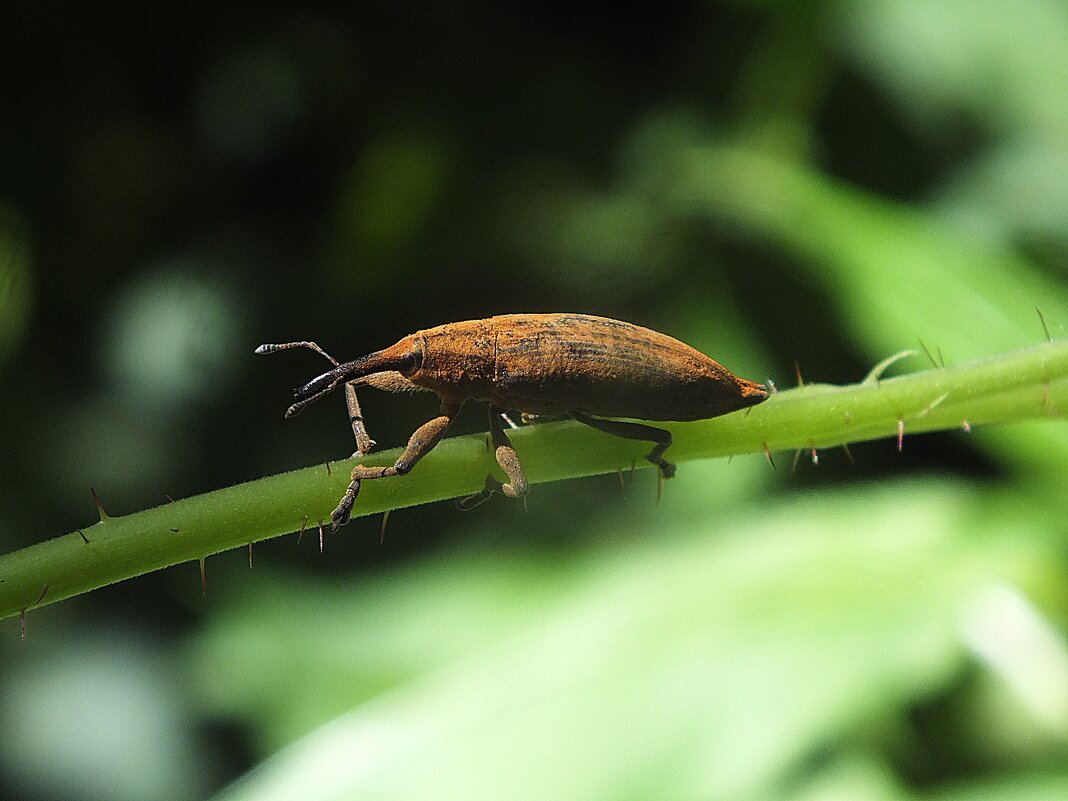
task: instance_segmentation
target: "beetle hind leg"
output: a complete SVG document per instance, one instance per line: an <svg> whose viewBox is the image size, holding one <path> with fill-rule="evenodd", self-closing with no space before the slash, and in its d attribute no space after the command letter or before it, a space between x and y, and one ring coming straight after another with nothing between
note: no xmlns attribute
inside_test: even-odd
<svg viewBox="0 0 1068 801"><path fill-rule="evenodd" d="M612 420L604 420L587 416L581 413L574 413L573 417L577 421L601 431L618 437L655 443L653 449L644 457L659 469L660 475L664 478L673 478L676 473L676 465L664 459L662 454L672 445L673 439L669 431L644 424Z"/></svg>
<svg viewBox="0 0 1068 801"><path fill-rule="evenodd" d="M508 497L516 498L525 496L528 486L526 475L512 444L503 430L500 417L503 410L491 405L489 411L490 430L496 461L510 481L503 483L492 475L487 475L483 489L458 501L457 505L463 511L469 510L479 505L498 492Z"/></svg>

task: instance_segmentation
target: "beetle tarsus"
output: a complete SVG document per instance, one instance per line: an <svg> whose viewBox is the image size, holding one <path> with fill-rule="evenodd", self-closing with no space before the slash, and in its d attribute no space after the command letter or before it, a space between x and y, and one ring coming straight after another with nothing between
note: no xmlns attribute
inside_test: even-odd
<svg viewBox="0 0 1068 801"><path fill-rule="evenodd" d="M353 479L339 503L337 508L331 514L331 532L334 532L349 522L352 509L360 490L360 479Z"/></svg>
<svg viewBox="0 0 1068 801"><path fill-rule="evenodd" d="M654 447L644 458L657 467L661 478L673 478L676 474L677 468L675 464L665 460L662 455L671 445L673 440L669 431L648 425L626 421L598 419L581 413L574 413L573 418L579 422L611 435L623 438L656 443Z"/></svg>
<svg viewBox="0 0 1068 801"><path fill-rule="evenodd" d="M469 511L475 508L491 498L493 494L501 491L502 483L491 475L487 475L484 488L478 492L469 495L457 501L456 504L457 508L462 511Z"/></svg>

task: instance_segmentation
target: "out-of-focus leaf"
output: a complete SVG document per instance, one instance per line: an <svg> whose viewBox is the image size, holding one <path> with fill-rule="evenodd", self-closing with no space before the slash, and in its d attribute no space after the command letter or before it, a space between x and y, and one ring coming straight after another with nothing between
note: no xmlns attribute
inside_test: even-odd
<svg viewBox="0 0 1068 801"><path fill-rule="evenodd" d="M209 765L206 755L199 752L194 721L183 703L184 687L176 681L174 666L142 632L95 628L93 637L61 644L50 643L48 633L36 641L34 649L11 654L11 661L20 665L0 689L0 702L5 713L0 717L0 764L8 774L19 776L22 788L36 798L70 798L85 801L129 801L185 799L206 791L208 775L203 771L188 771L189 764Z"/></svg>
<svg viewBox="0 0 1068 801"><path fill-rule="evenodd" d="M1065 774L1052 771L1046 774L1009 775L980 784L972 784L930 796L930 801L1049 801L1056 799L1068 798L1068 778Z"/></svg>
<svg viewBox="0 0 1068 801"><path fill-rule="evenodd" d="M903 114L944 122L953 113L963 111L1004 136L1021 132L1061 140L1068 131L1068 105L1064 101L1064 85L1068 70L1068 7L1054 0L883 0L831 6L832 28L839 32L843 46L857 57L873 78L896 93Z"/></svg>
<svg viewBox="0 0 1068 801"><path fill-rule="evenodd" d="M1068 241L1068 143L1063 139L1056 143L1029 143L1015 142L987 152L949 181L938 192L933 208L945 221L967 236L1001 247L1009 247L1016 238L1043 245L1048 242L1057 248L1052 262L1064 264Z"/></svg>
<svg viewBox="0 0 1068 801"><path fill-rule="evenodd" d="M768 791L842 731L872 726L947 686L967 662L958 627L963 608L994 583L1030 585L1043 573L1044 549L1033 541L1024 519L1005 537L1002 514L959 485L898 485L875 492L821 494L729 520L707 519L696 528L667 521L654 532L630 529L623 549L600 548L547 575L521 558L460 554L382 585L239 599L200 644L199 669L206 702L270 730L275 743L312 727L315 697L329 697L322 687L342 688L353 708L280 753L221 799L275 799L299 794L305 799L486 797L580 799L631 797L731 798Z"/></svg>
<svg viewBox="0 0 1068 801"><path fill-rule="evenodd" d="M340 283L347 287L356 286L362 297L369 297L391 278L388 271L382 269L382 263L408 247L426 224L450 178L453 155L446 139L436 132L392 132L390 136L369 145L342 183L332 222L330 241L331 254Z"/></svg>
<svg viewBox="0 0 1068 801"><path fill-rule="evenodd" d="M29 247L12 215L0 205L0 363L6 358L20 338L28 319L31 306Z"/></svg>

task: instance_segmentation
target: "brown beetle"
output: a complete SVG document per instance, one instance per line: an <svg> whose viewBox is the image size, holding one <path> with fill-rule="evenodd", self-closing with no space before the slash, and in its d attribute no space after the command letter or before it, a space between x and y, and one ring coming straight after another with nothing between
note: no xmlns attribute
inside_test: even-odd
<svg viewBox="0 0 1068 801"><path fill-rule="evenodd" d="M633 324L592 315L564 314L516 314L442 325L409 335L392 346L341 365L312 341L260 345L255 353L265 354L296 347L310 347L336 366L295 391L295 403L285 412L288 418L343 384L359 457L368 453L375 443L367 436L354 388L361 383L388 391L430 390L441 400L440 415L418 428L393 466L355 466L349 487L331 517L333 530L347 522L362 481L405 474L440 441L464 402L470 399L490 402L490 430L498 463L508 477L508 484L488 475L484 489L461 502L468 509L496 492L519 498L528 490L525 473L499 419L501 412L512 409L539 416L566 416L615 436L655 443L647 457L667 479L674 475L676 466L662 458L673 439L669 431L638 423L589 416L660 421L691 421L718 416L765 401L769 394L764 386L735 376L720 364L678 340Z"/></svg>

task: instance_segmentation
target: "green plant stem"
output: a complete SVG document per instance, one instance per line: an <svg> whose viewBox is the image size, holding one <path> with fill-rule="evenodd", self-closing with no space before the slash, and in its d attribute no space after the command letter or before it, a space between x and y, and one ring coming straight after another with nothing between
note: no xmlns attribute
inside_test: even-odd
<svg viewBox="0 0 1068 801"><path fill-rule="evenodd" d="M1068 407L1068 341L1057 341L954 367L932 369L880 381L873 379L849 386L809 385L780 392L761 406L706 421L664 424L676 438L667 456L677 461L775 450L821 448L898 435L900 424L906 434L1061 416ZM131 577L307 527L309 537L317 537L319 521L328 517L347 485L351 459L260 479L120 517L108 517L86 528L0 557L0 619ZM365 482L353 514L363 515L460 496L479 490L488 471L496 471L486 434L446 439L407 477ZM649 445L614 438L572 421L527 427L510 433L532 483L606 473L646 464L642 458ZM368 464L390 464L400 453L398 448L366 458Z"/></svg>

